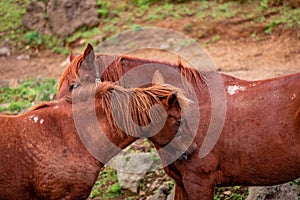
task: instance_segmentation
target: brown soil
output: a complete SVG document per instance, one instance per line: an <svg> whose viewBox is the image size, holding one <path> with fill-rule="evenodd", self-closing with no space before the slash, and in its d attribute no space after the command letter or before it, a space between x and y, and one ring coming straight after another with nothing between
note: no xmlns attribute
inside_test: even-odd
<svg viewBox="0 0 300 200"><path fill-rule="evenodd" d="M240 23L233 24L231 19L228 23L224 22L218 25L218 28L208 29L211 35L219 35L221 39L206 46L206 49L220 70L238 77L251 80L254 79L262 79L294 72L299 71L300 55L300 36L298 30L275 30L271 35L260 34L253 38L249 34L258 28L257 27L252 30L248 27L246 36L242 34L240 37L235 36L238 29L243 30L244 25ZM18 59L18 55L13 55L6 57L0 57L2 65L0 69L0 80L16 80L21 81L29 78L40 77L54 78L58 79L66 66L61 64L68 59L67 56L52 53L48 50L44 50L30 55L30 59ZM162 27L172 28L176 30L182 30L181 21L173 21L172 23L165 21L161 21L156 24ZM206 36L201 38L198 37L198 42L201 44L210 42L211 38ZM195 24L195 26L201 26L201 24Z"/></svg>

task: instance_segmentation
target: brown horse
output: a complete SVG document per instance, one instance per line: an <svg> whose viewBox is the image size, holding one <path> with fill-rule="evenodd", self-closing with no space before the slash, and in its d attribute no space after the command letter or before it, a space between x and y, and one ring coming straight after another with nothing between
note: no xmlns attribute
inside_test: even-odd
<svg viewBox="0 0 300 200"><path fill-rule="evenodd" d="M62 98L57 101L42 103L24 114L17 116L0 116L0 155L1 159L0 176L0 199L83 199L87 198L101 168L104 164L91 155L92 148L96 148L101 154L103 160L107 161L119 152L112 152L107 143L108 141L122 149L132 143L136 138L121 130L113 119L112 104L119 111L124 109L123 101L126 96L129 101L129 113L134 122L142 127L146 135L152 128L149 123L159 123L161 115L166 114L166 122L160 132L151 138L161 145L167 144L172 138L164 132L174 132L173 136L177 133L178 125L177 121L182 117L178 101L182 106L187 100L177 88L158 85L141 89L125 89L110 82L104 82L96 86L84 86L73 91L72 98ZM104 134L109 140L97 140L96 146L87 149L84 145L77 132L79 127L74 123L74 111L88 128L83 134L89 135L94 139L92 129L97 127L86 114L94 111L94 107L96 111L96 119L102 129ZM125 125L131 132L133 127L123 115L119 119L121 124ZM160 109L154 109L149 117L149 109L156 104L164 107L162 114Z"/></svg>
<svg viewBox="0 0 300 200"><path fill-rule="evenodd" d="M77 57L70 64L60 82L58 93L59 98L70 93L67 89L74 80L79 79L89 82L95 80L95 72L92 67L91 63L96 63L102 73L101 80L118 81L126 73L137 68L142 65L148 65L147 69L143 68L145 74L142 78L150 82L153 74L158 68L162 72L161 68L166 66L181 74L192 86L197 96L198 104L201 113L199 126L193 142L196 148L188 155L187 159L180 159L165 167L165 171L176 181L175 199L213 200L214 186L230 186L234 185L263 186L283 183L298 178L300 173L300 73L261 81L246 81L215 72L199 72L194 69L183 66L180 62L171 64L166 62L162 62L126 56L110 55L94 55L92 47L88 46L84 54ZM201 156L201 149L213 118L213 110L218 109L218 105L213 105L209 89L214 88L214 80L221 76L225 94L226 116L222 130L215 146L207 155ZM174 77L172 73L162 73L166 81L172 85ZM160 155L163 162L168 161L168 156ZM190 135L187 127L184 131L184 136ZM155 146L159 149L163 147L154 141ZM83 62L86 57L91 59L87 62ZM136 74L137 78L143 74Z"/></svg>

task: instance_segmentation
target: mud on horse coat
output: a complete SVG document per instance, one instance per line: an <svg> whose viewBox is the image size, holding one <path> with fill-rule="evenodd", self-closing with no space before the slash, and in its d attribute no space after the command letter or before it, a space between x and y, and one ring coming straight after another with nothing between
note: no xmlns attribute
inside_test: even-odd
<svg viewBox="0 0 300 200"><path fill-rule="evenodd" d="M115 145L122 149L132 143L137 138L127 134L119 129L112 117L111 104L111 97L117 99L115 103L116 109L122 110L123 106L122 96L131 97L129 102L131 118L135 119L135 123L144 126L150 123L149 108L155 104L162 105L166 110L167 117L165 127L157 134L162 145L172 139L169 133L173 131L173 137L177 132L176 122L182 117L177 101L187 101L177 88L158 85L141 89L125 89L112 83L104 82L95 87L95 83L91 86L83 86L73 90L73 95L77 95L76 102L71 98L62 98L57 101L42 103L24 114L16 116L0 116L0 156L1 160L0 167L0 199L22 199L26 200L39 199L83 199L87 198L103 164L91 155L83 144L79 137L74 123L72 106L76 105L76 110L83 115L94 108L90 106L94 101L98 121L106 137ZM98 147L105 161L110 159L119 152L111 152L109 146L102 141L98 141ZM152 115L151 121L159 122L161 113L158 111ZM84 123L91 127L99 126L91 123L89 119L83 116ZM123 123L131 129L127 119L123 118ZM85 134L89 134L88 129Z"/></svg>
<svg viewBox="0 0 300 200"><path fill-rule="evenodd" d="M75 57L65 72L65 76L61 79L57 97L66 96L69 92L66 88L78 78L93 82L95 76L93 70L88 70L88 64L83 63L83 58L92 53L91 62L96 62L103 73L101 79L109 81L117 81L127 72L141 65L148 64L149 68L146 73L150 83L154 73L162 64L178 72L191 83L197 96L199 109L201 114L198 130L191 146L196 146L186 160L178 160L164 169L176 182L175 199L204 200L213 200L215 186L230 186L234 185L257 186L280 184L300 177L300 73L259 81L245 81L221 73L226 93L226 116L223 129L217 143L209 154L203 158L199 158L199 152L210 123L212 105L208 87L209 82L220 75L216 72L199 72L194 69L183 66L180 61L172 63L142 59L128 56L99 54L94 56L92 47L88 46L83 55ZM162 74L168 83L172 83L172 77L167 73ZM183 135L190 135L188 128ZM161 155L162 162L168 158ZM159 144L154 142L157 148L162 148ZM104 70L105 65L109 66Z"/></svg>

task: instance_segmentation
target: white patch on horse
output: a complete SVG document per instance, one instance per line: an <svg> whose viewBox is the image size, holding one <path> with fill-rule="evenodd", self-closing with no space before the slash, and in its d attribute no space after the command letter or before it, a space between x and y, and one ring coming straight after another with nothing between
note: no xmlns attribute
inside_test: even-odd
<svg viewBox="0 0 300 200"><path fill-rule="evenodd" d="M232 85L234 86L228 86L227 91L230 95L232 95L236 93L236 91L244 91L245 89L245 87L236 85Z"/></svg>
<svg viewBox="0 0 300 200"><path fill-rule="evenodd" d="M294 92L291 97L292 101L293 100L296 98L296 94Z"/></svg>
<svg viewBox="0 0 300 200"><path fill-rule="evenodd" d="M36 115L34 118L33 116L33 118L35 124L38 120L38 117Z"/></svg>
<svg viewBox="0 0 300 200"><path fill-rule="evenodd" d="M41 119L40 122L40 124L43 124L44 120L45 119Z"/></svg>

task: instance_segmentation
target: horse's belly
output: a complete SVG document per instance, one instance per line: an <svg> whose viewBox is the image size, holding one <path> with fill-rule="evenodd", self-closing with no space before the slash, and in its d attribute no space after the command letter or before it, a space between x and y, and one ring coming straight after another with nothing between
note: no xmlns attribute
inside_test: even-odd
<svg viewBox="0 0 300 200"><path fill-rule="evenodd" d="M286 147L285 149L279 147L274 149L274 151L256 152L251 155L242 155L239 157L234 157L238 160L230 160L230 158L226 161L230 162L226 164L226 176L224 176L224 182L233 185L270 185L279 184L293 180L300 177L300 145L294 147ZM236 165L231 165L234 163Z"/></svg>

